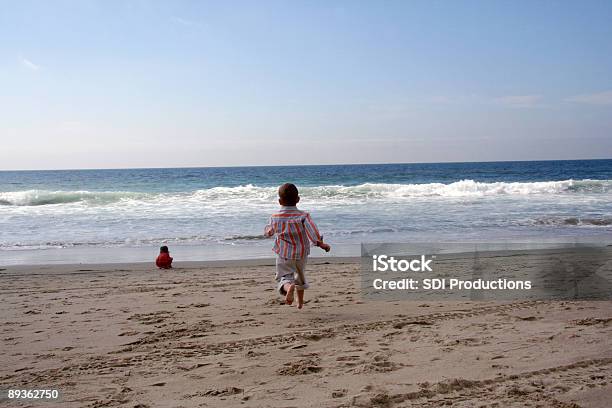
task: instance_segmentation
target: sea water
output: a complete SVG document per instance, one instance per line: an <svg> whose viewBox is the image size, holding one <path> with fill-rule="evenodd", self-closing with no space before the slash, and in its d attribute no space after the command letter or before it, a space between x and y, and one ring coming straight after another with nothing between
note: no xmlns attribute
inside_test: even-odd
<svg viewBox="0 0 612 408"><path fill-rule="evenodd" d="M271 242L261 235L270 214L278 208L277 186L285 182L294 182L300 189L300 208L310 212L336 255L358 255L360 242L535 240L610 240L612 236L612 160L352 165L149 169L28 171L0 171L0 264L140 261L154 259L159 245L168 245L178 261L271 257Z"/></svg>

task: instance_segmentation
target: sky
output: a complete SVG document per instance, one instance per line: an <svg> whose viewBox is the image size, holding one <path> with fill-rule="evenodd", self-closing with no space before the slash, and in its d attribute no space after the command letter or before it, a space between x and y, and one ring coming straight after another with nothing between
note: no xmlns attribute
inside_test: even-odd
<svg viewBox="0 0 612 408"><path fill-rule="evenodd" d="M519 160L612 158L612 2L608 1L220 1L56 1L0 0L0 169L109 168Z"/></svg>

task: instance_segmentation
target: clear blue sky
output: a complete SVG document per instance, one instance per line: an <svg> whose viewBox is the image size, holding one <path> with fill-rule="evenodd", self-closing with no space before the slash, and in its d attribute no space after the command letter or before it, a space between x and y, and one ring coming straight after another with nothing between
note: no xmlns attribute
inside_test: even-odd
<svg viewBox="0 0 612 408"><path fill-rule="evenodd" d="M142 167L339 163L612 158L612 2L608 1L197 1L0 1L0 169Z"/></svg>

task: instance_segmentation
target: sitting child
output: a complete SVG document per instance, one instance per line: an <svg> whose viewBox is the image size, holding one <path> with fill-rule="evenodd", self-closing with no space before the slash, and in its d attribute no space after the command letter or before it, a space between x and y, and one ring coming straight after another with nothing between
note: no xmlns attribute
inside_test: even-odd
<svg viewBox="0 0 612 408"><path fill-rule="evenodd" d="M278 283L278 290L280 294L285 296L285 303L289 305L293 303L294 290L297 290L298 309L302 309L304 302L304 290L308 288L305 276L305 268L308 255L310 251L310 242L329 253L331 247L324 242L315 224L308 213L297 209L296 205L300 200L297 187L289 183L281 185L278 192L281 208L279 212L272 215L269 222L264 231L264 235L270 237L275 236L273 251L277 254L276 265L276 279Z"/></svg>
<svg viewBox="0 0 612 408"><path fill-rule="evenodd" d="M163 269L168 269L172 268L172 263L173 259L174 258L170 257L169 250L167 246L163 246L161 247L160 248L160 253L156 260L156 264L158 268Z"/></svg>

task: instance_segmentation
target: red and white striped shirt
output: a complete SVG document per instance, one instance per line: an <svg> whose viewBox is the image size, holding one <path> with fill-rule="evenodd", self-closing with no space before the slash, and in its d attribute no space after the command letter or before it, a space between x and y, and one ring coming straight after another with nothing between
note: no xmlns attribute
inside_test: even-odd
<svg viewBox="0 0 612 408"><path fill-rule="evenodd" d="M268 224L265 228L264 233L267 237L275 236L275 241L273 251L281 257L289 259L301 259L310 253L310 242L316 245L323 240L315 224L308 213L297 209L295 206L282 206L280 211L271 216Z"/></svg>

